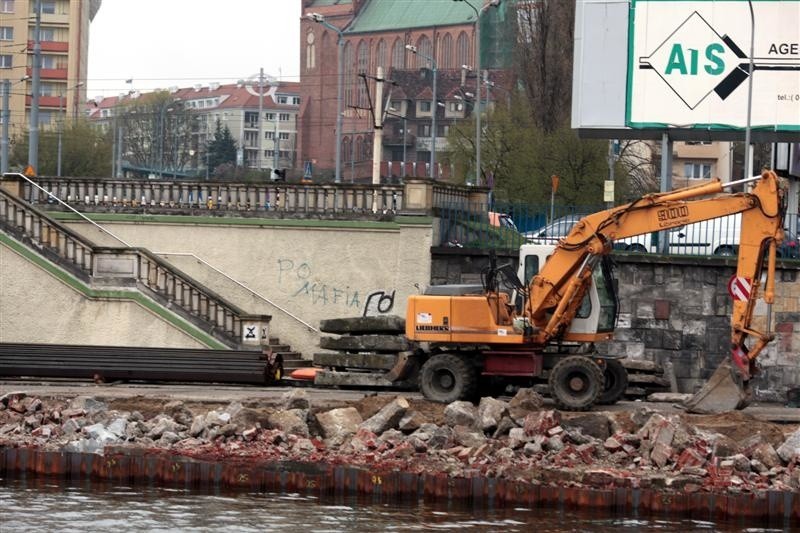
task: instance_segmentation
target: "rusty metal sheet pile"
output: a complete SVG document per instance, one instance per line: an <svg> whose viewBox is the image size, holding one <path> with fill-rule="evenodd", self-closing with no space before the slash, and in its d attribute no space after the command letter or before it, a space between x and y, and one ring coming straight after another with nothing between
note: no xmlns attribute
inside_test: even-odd
<svg viewBox="0 0 800 533"><path fill-rule="evenodd" d="M800 493L773 491L738 494L691 493L635 487L611 487L603 489L538 485L520 481L477 476L469 478L455 478L442 473L423 473L371 470L351 466L313 463L241 460L205 461L161 451L124 447L107 447L104 455L49 451L32 448L0 448L0 476L38 475L65 478L73 481L108 480L124 484L155 484L192 490L240 490L270 492L295 492L312 496L353 496L370 497L371 501L448 502L470 504L477 508L499 506L552 507L601 511L610 515L651 514L655 516L689 517L704 520L765 521L787 524L800 521Z"/></svg>

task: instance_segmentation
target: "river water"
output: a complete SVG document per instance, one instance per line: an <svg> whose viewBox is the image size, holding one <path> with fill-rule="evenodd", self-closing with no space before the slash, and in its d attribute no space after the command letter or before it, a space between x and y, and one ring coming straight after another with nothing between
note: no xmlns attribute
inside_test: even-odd
<svg viewBox="0 0 800 533"><path fill-rule="evenodd" d="M101 483L68 484L46 479L0 479L0 531L4 533L21 531L96 532L110 531L116 533L150 531L158 532L187 531L210 532L262 532L266 531L305 532L455 531L552 532L636 532L651 531L683 533L698 531L736 531L759 532L790 531L788 525L770 528L689 520L627 517L606 517L553 509L515 509L475 510L465 507L422 504L375 504L342 499L321 501L316 498L289 494L250 493L212 494L151 487L130 487Z"/></svg>

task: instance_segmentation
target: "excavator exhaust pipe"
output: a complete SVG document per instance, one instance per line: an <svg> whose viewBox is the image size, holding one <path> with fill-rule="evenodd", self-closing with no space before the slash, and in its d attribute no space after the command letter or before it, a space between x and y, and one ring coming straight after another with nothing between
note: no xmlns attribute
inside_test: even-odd
<svg viewBox="0 0 800 533"><path fill-rule="evenodd" d="M749 397L741 371L733 363L731 358L726 358L718 367L706 383L694 396L684 403L687 412L702 414L717 414L744 408L747 404Z"/></svg>

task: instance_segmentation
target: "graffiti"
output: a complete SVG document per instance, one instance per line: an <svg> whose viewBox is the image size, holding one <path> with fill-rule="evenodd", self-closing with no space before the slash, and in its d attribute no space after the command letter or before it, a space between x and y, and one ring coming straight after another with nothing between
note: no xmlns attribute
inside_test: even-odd
<svg viewBox="0 0 800 533"><path fill-rule="evenodd" d="M377 291L372 293L367 296L363 312L363 316L372 316L380 314L385 314L392 310L396 291L393 290L390 295L383 291Z"/></svg>
<svg viewBox="0 0 800 533"><path fill-rule="evenodd" d="M358 309L362 309L362 296L363 292L349 286L339 286L325 283L314 276L311 264L307 262L297 262L290 259L282 258L277 260L278 285L283 286L292 298L303 298L313 305L325 306L334 305ZM392 310L394 305L395 289L390 292L381 290L371 292L363 302L363 316L385 314Z"/></svg>
<svg viewBox="0 0 800 533"><path fill-rule="evenodd" d="M278 285L288 286L290 294L294 299L300 297L308 299L312 305L343 305L349 308L361 308L361 297L359 291L348 286L342 287L327 284L313 278L311 265L307 262L298 262L288 259L278 259Z"/></svg>

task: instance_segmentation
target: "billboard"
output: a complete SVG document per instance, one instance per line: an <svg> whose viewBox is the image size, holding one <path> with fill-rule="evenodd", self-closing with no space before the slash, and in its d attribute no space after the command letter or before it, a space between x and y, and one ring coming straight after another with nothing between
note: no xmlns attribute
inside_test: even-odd
<svg viewBox="0 0 800 533"><path fill-rule="evenodd" d="M752 81L752 134L754 142L797 142L800 138L800 0L677 0L577 0L575 26L572 125L583 137L657 139L666 131L673 140L742 140L747 123L748 85ZM749 76L751 27L750 8L752 4L754 18L754 75Z"/></svg>
<svg viewBox="0 0 800 533"><path fill-rule="evenodd" d="M749 86L752 82L751 127L800 133L800 0L761 0L750 3L746 0L631 0L628 24L628 66L625 126L636 129L690 128L730 130L746 128ZM753 43L753 73L749 74L752 27Z"/></svg>

